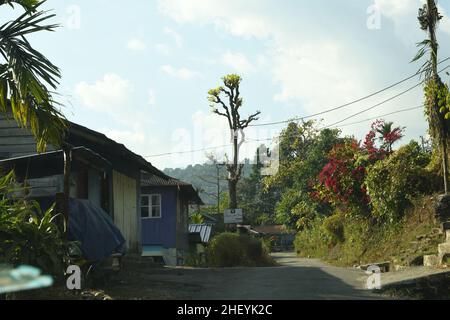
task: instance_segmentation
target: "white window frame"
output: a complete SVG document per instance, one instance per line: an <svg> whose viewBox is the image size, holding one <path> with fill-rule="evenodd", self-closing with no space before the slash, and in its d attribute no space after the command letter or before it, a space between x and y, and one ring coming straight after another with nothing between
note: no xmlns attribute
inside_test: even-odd
<svg viewBox="0 0 450 320"><path fill-rule="evenodd" d="M162 195L160 194L141 194L140 209L141 209L140 212L141 219L161 219L162 217ZM159 216L155 217L152 216L152 208L156 206L159 206ZM142 208L145 207L149 209L149 216L147 217L142 217ZM147 197L148 199L148 205L146 206L142 205L142 199L143 197ZM156 196L159 198L159 204L153 204L152 199L155 195Z"/></svg>

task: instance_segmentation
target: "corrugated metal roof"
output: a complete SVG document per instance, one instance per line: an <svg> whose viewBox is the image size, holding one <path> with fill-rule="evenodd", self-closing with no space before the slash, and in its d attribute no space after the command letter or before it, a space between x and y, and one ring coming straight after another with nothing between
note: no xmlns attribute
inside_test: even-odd
<svg viewBox="0 0 450 320"><path fill-rule="evenodd" d="M199 195L197 191L191 184L171 177L170 176L162 177L144 172L141 172L141 187L177 187L184 192L188 196L191 203L203 205L204 204Z"/></svg>
<svg viewBox="0 0 450 320"><path fill-rule="evenodd" d="M189 233L199 233L200 235L200 237L203 243L207 243L209 242L212 231L212 227L210 225L202 224L190 224L189 227Z"/></svg>
<svg viewBox="0 0 450 320"><path fill-rule="evenodd" d="M190 186L190 184L177 179L171 177L163 178L162 177L150 174L142 174L141 185L144 186Z"/></svg>
<svg viewBox="0 0 450 320"><path fill-rule="evenodd" d="M65 138L66 142L70 143L72 136L79 136L94 142L106 146L110 149L115 150L116 153L127 157L129 160L134 161L143 169L155 175L162 177L169 177L166 175L141 156L131 151L123 144L119 143L115 141L103 134L78 124L69 121L69 135Z"/></svg>

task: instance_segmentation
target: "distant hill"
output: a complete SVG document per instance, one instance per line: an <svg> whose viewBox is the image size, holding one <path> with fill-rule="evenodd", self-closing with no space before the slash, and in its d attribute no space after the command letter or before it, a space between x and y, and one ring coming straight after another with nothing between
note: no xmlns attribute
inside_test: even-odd
<svg viewBox="0 0 450 320"><path fill-rule="evenodd" d="M164 173L175 178L192 184L196 189L200 189L200 195L205 204L212 205L217 205L217 169L215 165L211 164L197 164L195 165L190 165L183 169L179 168L174 169L172 168L167 168L163 170ZM220 167L219 175L220 177L220 190L226 192L228 189L228 183L226 179L228 177L228 173L225 167ZM247 160L244 166L243 177L247 177L251 174L252 166Z"/></svg>

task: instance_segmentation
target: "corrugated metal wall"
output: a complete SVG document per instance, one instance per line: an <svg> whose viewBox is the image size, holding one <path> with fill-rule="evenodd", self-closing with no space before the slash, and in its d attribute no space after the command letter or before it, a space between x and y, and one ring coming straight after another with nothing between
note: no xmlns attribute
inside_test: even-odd
<svg viewBox="0 0 450 320"><path fill-rule="evenodd" d="M122 234L126 240L128 249L132 252L137 252L139 248L138 214L136 198L137 200L137 181L134 179L113 170L113 181L114 203L114 221L117 227L121 230Z"/></svg>

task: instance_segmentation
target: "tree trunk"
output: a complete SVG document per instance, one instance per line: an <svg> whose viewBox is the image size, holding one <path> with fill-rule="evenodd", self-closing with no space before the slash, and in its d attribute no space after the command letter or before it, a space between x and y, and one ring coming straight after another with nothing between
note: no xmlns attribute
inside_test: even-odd
<svg viewBox="0 0 450 320"><path fill-rule="evenodd" d="M70 174L71 170L72 152L70 147L63 147L64 161L64 177L63 188L62 211L64 218L65 227L64 232L66 236L67 234L68 227L69 221L69 211L70 189Z"/></svg>
<svg viewBox="0 0 450 320"><path fill-rule="evenodd" d="M447 142L445 138L443 138L442 143L442 149L443 167L444 186L444 190L445 194L448 194L448 166L447 147Z"/></svg>
<svg viewBox="0 0 450 320"><path fill-rule="evenodd" d="M228 183L229 185L229 209L236 209L237 207L237 180L235 179L229 179Z"/></svg>
<svg viewBox="0 0 450 320"><path fill-rule="evenodd" d="M436 23L439 19L435 14L439 15L437 11L436 4L435 0L427 0L428 20L428 29L430 41L431 55L431 64L433 76L433 80L439 88L441 83L437 68L438 62L437 64L438 45L436 37ZM448 192L448 168L447 145L447 134L445 126L444 120L439 120L441 121L439 130L440 130L441 139L442 159L443 167L444 185L444 189L446 195ZM434 107L438 115L438 118L442 119L442 115L439 114L439 106L435 105ZM438 96L434 97L435 103L438 101L437 97Z"/></svg>
<svg viewBox="0 0 450 320"><path fill-rule="evenodd" d="M237 207L237 192L238 172L239 168L238 159L238 140L237 131L233 131L233 161L232 170L230 170L229 185L229 209L236 209Z"/></svg>

